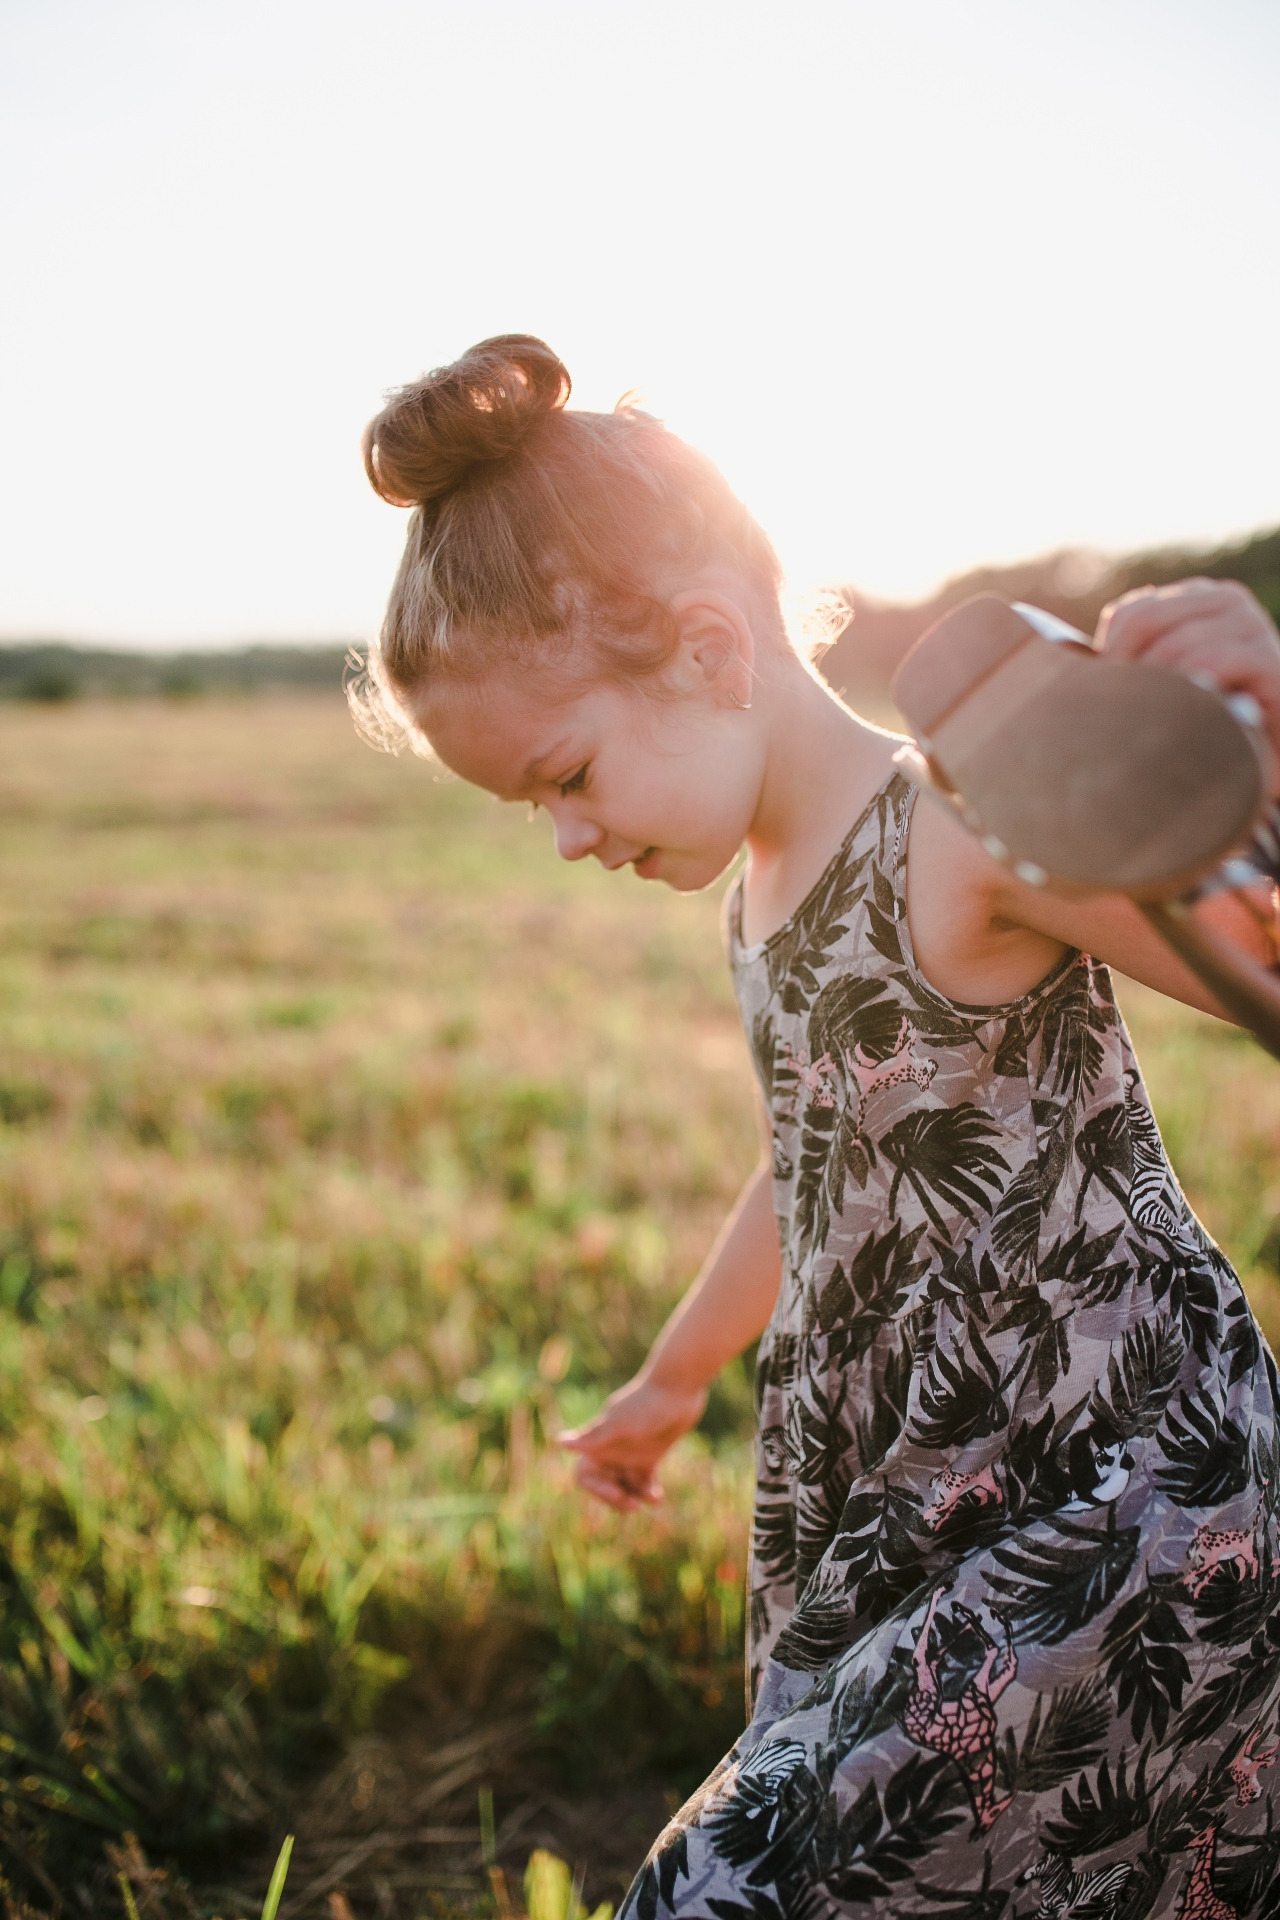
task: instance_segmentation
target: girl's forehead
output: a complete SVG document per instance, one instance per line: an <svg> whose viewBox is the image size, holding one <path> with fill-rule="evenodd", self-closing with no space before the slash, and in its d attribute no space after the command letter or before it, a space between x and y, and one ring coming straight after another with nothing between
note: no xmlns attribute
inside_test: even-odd
<svg viewBox="0 0 1280 1920"><path fill-rule="evenodd" d="M535 672L514 669L492 672L479 679L440 683L413 701L413 716L441 760L460 776L504 798L523 799L538 780L564 774L560 759L587 745L585 736L604 722L609 703L607 689L567 690L547 683Z"/></svg>

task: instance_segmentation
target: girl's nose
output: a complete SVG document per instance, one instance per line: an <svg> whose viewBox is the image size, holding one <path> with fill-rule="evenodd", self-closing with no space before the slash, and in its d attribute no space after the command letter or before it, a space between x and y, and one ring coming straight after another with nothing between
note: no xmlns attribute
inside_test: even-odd
<svg viewBox="0 0 1280 1920"><path fill-rule="evenodd" d="M553 819L556 847L557 852L561 858L570 861L578 860L588 855L601 843L603 836L601 829L590 822L570 812L557 812Z"/></svg>

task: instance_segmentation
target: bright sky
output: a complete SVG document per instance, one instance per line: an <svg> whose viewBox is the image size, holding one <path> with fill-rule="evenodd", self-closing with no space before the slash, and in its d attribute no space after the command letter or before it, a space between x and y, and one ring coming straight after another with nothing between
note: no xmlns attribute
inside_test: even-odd
<svg viewBox="0 0 1280 1920"><path fill-rule="evenodd" d="M384 390L499 330L541 333L570 365L579 404L608 407L627 386L716 458L774 536L796 583L845 578L884 595L914 594L963 566L1080 542L1104 548L1223 536L1280 521L1280 7L1272 0L445 0L0 0L0 634L175 642L367 635L376 630L404 524L365 487L356 440Z"/></svg>

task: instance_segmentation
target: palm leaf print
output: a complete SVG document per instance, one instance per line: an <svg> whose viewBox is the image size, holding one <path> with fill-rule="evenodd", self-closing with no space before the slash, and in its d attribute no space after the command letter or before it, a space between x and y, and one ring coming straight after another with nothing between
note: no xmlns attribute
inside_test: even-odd
<svg viewBox="0 0 1280 1920"><path fill-rule="evenodd" d="M1172 1310L1179 1315L1187 1344L1206 1367L1217 1350L1221 1293L1235 1277L1229 1273L1220 1277L1212 1258L1183 1260L1174 1252L1148 1269L1154 1304L1159 1305L1167 1296Z"/></svg>
<svg viewBox="0 0 1280 1920"><path fill-rule="evenodd" d="M1092 1182L1096 1179L1119 1203L1126 1213L1130 1213L1129 1196L1134 1167L1128 1116L1124 1103L1120 1102L1102 1109L1086 1122L1075 1141L1075 1153L1084 1172L1076 1197L1075 1217L1078 1222Z"/></svg>
<svg viewBox="0 0 1280 1920"><path fill-rule="evenodd" d="M955 1449L1004 1429L1010 1414L1004 1396L1010 1379L1021 1367L1021 1357L1015 1359L1009 1378L1004 1377L976 1326L969 1326L966 1342L949 1351L938 1349L930 1356L920 1390L919 1409L911 1421L911 1435L920 1446L941 1452Z"/></svg>
<svg viewBox="0 0 1280 1920"><path fill-rule="evenodd" d="M891 974L890 978L909 1006L912 1026L923 1041L932 1046L960 1046L978 1043L985 1020L960 1014L950 1004L932 992L921 978L904 969Z"/></svg>
<svg viewBox="0 0 1280 1920"><path fill-rule="evenodd" d="M656 1920L660 1901L670 1910L674 1908L676 1879L689 1876L687 1833L681 1829L671 1842L646 1863L637 1886L636 1905L638 1920ZM695 1799L706 1793L704 1788Z"/></svg>
<svg viewBox="0 0 1280 1920"><path fill-rule="evenodd" d="M798 1588L803 1588L826 1553L839 1528L845 1505L852 1484L854 1464L847 1456L837 1462L823 1478L801 1488L795 1507L795 1580Z"/></svg>
<svg viewBox="0 0 1280 1920"><path fill-rule="evenodd" d="M1075 1112L1068 1103L1034 1098L1031 1103L1036 1143L1035 1156L1023 1167L1002 1196L993 1221L993 1244L1013 1272L1024 1268L1034 1256L1042 1219L1048 1215L1069 1161L1075 1133Z"/></svg>
<svg viewBox="0 0 1280 1920"><path fill-rule="evenodd" d="M934 1196L962 1213L972 1224L976 1218L974 1209L988 1205L987 1187L999 1188L998 1170L1009 1173L1008 1163L988 1143L1002 1131L970 1102L951 1107L916 1110L895 1124L878 1144L885 1158L896 1170L888 1198L888 1211L894 1212L900 1185L905 1181L936 1229L945 1234L944 1222L933 1204Z"/></svg>
<svg viewBox="0 0 1280 1920"><path fill-rule="evenodd" d="M1157 1441L1169 1464L1155 1469L1155 1482L1179 1507L1217 1507L1242 1492L1249 1483L1249 1437L1234 1421L1201 1396L1180 1392L1178 1414L1166 1415L1167 1431L1159 1431Z"/></svg>
<svg viewBox="0 0 1280 1920"><path fill-rule="evenodd" d="M832 1216L841 1212L849 1184L862 1189L875 1162L875 1147L863 1127L863 1101L856 1086L849 1087L847 1073L856 1061L864 1066L889 1060L901 1043L904 1023L901 1011L882 981L841 974L821 989L809 1020L806 1059L821 1064L811 1071L823 1079L805 1113L796 1196L797 1214L804 1244L824 1248ZM837 1105L837 1087L846 1094L842 1104Z"/></svg>
<svg viewBox="0 0 1280 1920"><path fill-rule="evenodd" d="M788 1390L796 1378L798 1341L794 1334L774 1331L763 1338L758 1352L756 1374L756 1413L760 1413L763 1394L769 1387Z"/></svg>
<svg viewBox="0 0 1280 1920"><path fill-rule="evenodd" d="M1224 1317L1229 1324L1222 1346L1223 1357L1229 1359L1228 1386L1234 1385L1253 1371L1257 1364L1260 1350L1257 1332L1247 1300L1242 1291L1237 1290L1235 1296L1227 1301L1224 1308Z"/></svg>
<svg viewBox="0 0 1280 1920"><path fill-rule="evenodd" d="M820 1673L849 1646L858 1634L852 1606L839 1578L829 1575L812 1578L775 1643L773 1656L782 1666L802 1672Z"/></svg>
<svg viewBox="0 0 1280 1920"><path fill-rule="evenodd" d="M896 966L902 966L903 956L900 937L897 929L898 903L892 883L880 867L875 865L872 874L872 893L866 904L868 929L867 938L873 949Z"/></svg>
<svg viewBox="0 0 1280 1920"><path fill-rule="evenodd" d="M1040 1084L1056 1096L1063 1096L1075 1104L1083 1092L1092 1092L1106 1057L1101 1037L1117 1024L1117 1016L1104 969L1095 969L1082 957L1047 995L1031 1015L1022 1015L1029 1027L1028 1040L1040 1039Z"/></svg>
<svg viewBox="0 0 1280 1920"><path fill-rule="evenodd" d="M857 829L856 825L824 875L791 924L768 946L767 963L771 987L785 1013L803 1014L819 990L819 973L830 961L834 950L850 931L850 917L866 891L861 878L871 854L850 862L845 852Z"/></svg>
<svg viewBox="0 0 1280 1920"><path fill-rule="evenodd" d="M821 1250L826 1246L833 1212L839 1215L848 1186L865 1187L870 1170L875 1164L875 1147L869 1136L860 1130L860 1102L855 1100L839 1110L813 1102L806 1111L795 1193L795 1213L801 1248Z"/></svg>
<svg viewBox="0 0 1280 1920"><path fill-rule="evenodd" d="M1008 1019L1001 1035L992 1060L993 1071L1000 1076L1017 1080L1028 1079L1028 1038L1023 1019L1019 1013L1014 1013Z"/></svg>
<svg viewBox="0 0 1280 1920"><path fill-rule="evenodd" d="M1041 1181L1041 1209L1047 1214L1069 1162L1074 1141L1077 1116L1076 1110L1068 1103L1033 1097L1031 1103Z"/></svg>
<svg viewBox="0 0 1280 1920"><path fill-rule="evenodd" d="M828 1739L817 1743L814 1758L819 1778L829 1784L841 1764L861 1744L897 1724L913 1683L910 1656L902 1649L896 1649L882 1676L872 1684L865 1669L858 1669L836 1694L824 1682L815 1687L812 1698L834 1699Z"/></svg>
<svg viewBox="0 0 1280 1920"><path fill-rule="evenodd" d="M1035 1380L1038 1393L1045 1399L1051 1394L1059 1378L1070 1370L1070 1350L1067 1327L1075 1308L1055 1317L1048 1301L1036 1285L1010 1289L1004 1296L1004 1311L991 1327L993 1335L1021 1328L1028 1375Z"/></svg>
<svg viewBox="0 0 1280 1920"><path fill-rule="evenodd" d="M994 1547L991 1557L1007 1570L1006 1574L986 1573L988 1584L1002 1596L1016 1635L1041 1645L1057 1645L1089 1623L1121 1590L1136 1558L1140 1533L1138 1525L1117 1531L1112 1507L1106 1530L1100 1532L1057 1518L1048 1521L1058 1539L1026 1533L1008 1545Z"/></svg>
<svg viewBox="0 0 1280 1920"><path fill-rule="evenodd" d="M802 1485L818 1485L839 1466L849 1450L850 1438L841 1421L852 1384L848 1372L830 1377L812 1377L806 1384L804 1394L793 1402L791 1418L798 1433L797 1477Z"/></svg>
<svg viewBox="0 0 1280 1920"><path fill-rule="evenodd" d="M768 1580L787 1584L794 1578L796 1554L796 1516L793 1502L789 1499L767 1503L758 1499L752 1525L751 1542L754 1565Z"/></svg>
<svg viewBox="0 0 1280 1920"><path fill-rule="evenodd" d="M1011 1272L1016 1273L1026 1268L1032 1260L1038 1243L1042 1218L1040 1168L1033 1160L1020 1170L1003 1193L992 1221L992 1242L997 1252Z"/></svg>
<svg viewBox="0 0 1280 1920"><path fill-rule="evenodd" d="M876 1391L870 1395L871 1407L856 1419L855 1437L861 1471L869 1474L877 1470L904 1427L916 1355L916 1350L908 1327L899 1330L902 1336L885 1356L883 1370Z"/></svg>
<svg viewBox="0 0 1280 1920"><path fill-rule="evenodd" d="M876 1063L889 1058L898 1040L902 1021L902 1011L882 980L845 973L837 975L822 988L812 1006L808 1029L810 1055L815 1060L827 1055L838 1060L857 1048Z"/></svg>
<svg viewBox="0 0 1280 1920"><path fill-rule="evenodd" d="M832 1359L860 1358L867 1352L884 1324L896 1316L914 1282L927 1270L928 1259L914 1257L924 1230L924 1223L904 1231L901 1220L895 1220L885 1233L868 1235L851 1259L847 1271L837 1262L816 1300L816 1326L831 1339L829 1354Z"/></svg>
<svg viewBox="0 0 1280 1920"><path fill-rule="evenodd" d="M1098 1760L1105 1745L1114 1712L1106 1686L1095 1677L1053 1690L1046 1710L1043 1695L1037 1696L1021 1740L1010 1726L996 1755L1002 1778L1008 1791L1044 1792L1053 1789Z"/></svg>
<svg viewBox="0 0 1280 1920"><path fill-rule="evenodd" d="M814 1862L815 1877L834 1900L855 1906L890 1894L893 1887L911 1878L911 1863L929 1851L939 1838L963 1820L964 1788L946 1758L915 1753L885 1784L882 1807L876 1783L871 1780L839 1822L830 1843Z"/></svg>
<svg viewBox="0 0 1280 1920"><path fill-rule="evenodd" d="M1109 1623L1101 1648L1107 1684L1116 1690L1116 1703L1121 1713L1130 1711L1134 1741L1141 1741L1149 1722L1157 1741L1164 1741L1171 1711L1181 1711L1183 1690L1191 1683L1191 1669L1181 1648L1190 1644L1190 1633L1183 1627L1172 1602L1186 1599L1177 1577L1161 1576L1149 1579L1143 1590L1118 1608Z"/></svg>
<svg viewBox="0 0 1280 1920"><path fill-rule="evenodd" d="M1003 1456L1007 1517L1022 1526L1059 1508L1071 1495L1071 1483L1065 1460L1067 1443L1085 1407L1083 1398L1055 1420L1052 1403L1035 1420L1021 1420L1013 1427Z"/></svg>
<svg viewBox="0 0 1280 1920"><path fill-rule="evenodd" d="M1176 1731L1176 1744L1182 1749L1213 1737L1270 1696L1280 1680L1280 1618L1273 1614L1264 1628L1254 1635L1245 1653L1237 1655L1230 1665L1210 1679L1181 1715Z"/></svg>
<svg viewBox="0 0 1280 1920"><path fill-rule="evenodd" d="M1219 1857L1215 1880L1215 1891L1239 1914L1272 1915L1280 1911L1280 1830L1273 1825L1269 1800L1267 1830L1262 1834L1237 1836L1224 1832L1219 1836L1223 1852ZM1234 1859L1228 1851L1238 1850Z"/></svg>
<svg viewBox="0 0 1280 1920"><path fill-rule="evenodd" d="M953 1248L948 1241L934 1239L929 1244L936 1263L927 1288L927 1298L931 1301L943 1300L985 1324L989 1321L994 1297L1000 1294L1006 1283L1006 1276L997 1270L989 1252L983 1249L975 1262L973 1239L966 1240L959 1248Z"/></svg>
<svg viewBox="0 0 1280 1920"><path fill-rule="evenodd" d="M1192 1602L1196 1617L1196 1638L1206 1644L1225 1647L1241 1647L1251 1642L1256 1634L1263 1630L1280 1603L1275 1583L1277 1573L1268 1541L1264 1535L1261 1542L1258 1573L1237 1579L1216 1579L1207 1583Z"/></svg>
<svg viewBox="0 0 1280 1920"><path fill-rule="evenodd" d="M804 1851L822 1808L818 1785L808 1769L806 1749L798 1742L777 1741L760 1746L741 1766L723 1804L702 1821L714 1841L718 1856L732 1866L750 1868L747 1885L765 1887L775 1878L775 1871Z"/></svg>
<svg viewBox="0 0 1280 1920"><path fill-rule="evenodd" d="M984 1854L981 1883L976 1889L937 1888L917 1876L914 1882L914 1894L930 1903L928 1908L919 1910L923 1920L927 1912L927 1920L999 1920L1006 1910L1010 1897L1010 1890L991 1887L992 1865L991 1853Z"/></svg>
<svg viewBox="0 0 1280 1920"><path fill-rule="evenodd" d="M721 1897L708 1897L707 1902L708 1909L716 1920L788 1920L777 1900L759 1892L753 1892L750 1904ZM641 1914L639 1920L649 1920L648 1916Z"/></svg>
<svg viewBox="0 0 1280 1920"><path fill-rule="evenodd" d="M778 1098L778 1071L780 1067L786 1071L790 1064L785 1055L780 1055L774 1021L764 1012L751 1023L750 1046L758 1077L771 1106L776 1106ZM791 1066L790 1071L793 1082L795 1077L795 1069Z"/></svg>
<svg viewBox="0 0 1280 1920"><path fill-rule="evenodd" d="M863 1625L874 1624L920 1584L920 1547L915 1535L921 1530L920 1503L915 1495L883 1478L879 1487L852 1494L845 1505L839 1530L828 1553L832 1562L844 1565L847 1591L857 1588L856 1601L849 1607Z"/></svg>
<svg viewBox="0 0 1280 1920"><path fill-rule="evenodd" d="M1113 1431L1119 1439L1149 1438L1156 1433L1185 1361L1186 1348L1180 1331L1166 1314L1151 1321L1141 1320L1125 1331L1119 1355L1112 1349L1108 1361L1106 1390L1100 1383L1093 1390L1089 1410L1092 1421Z"/></svg>
<svg viewBox="0 0 1280 1920"><path fill-rule="evenodd" d="M1046 1824L1045 1835L1051 1844L1074 1856L1093 1854L1148 1829L1154 1814L1153 1795L1162 1783L1148 1784L1149 1749L1143 1748L1129 1777L1130 1754L1122 1751L1114 1776L1109 1763L1104 1757L1093 1783L1083 1774L1074 1795L1069 1787L1063 1790L1061 1817Z"/></svg>

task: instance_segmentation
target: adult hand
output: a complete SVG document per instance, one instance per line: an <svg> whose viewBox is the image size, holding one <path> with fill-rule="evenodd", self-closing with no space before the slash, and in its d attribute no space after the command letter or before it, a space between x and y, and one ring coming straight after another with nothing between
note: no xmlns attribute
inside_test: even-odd
<svg viewBox="0 0 1280 1920"><path fill-rule="evenodd" d="M1280 794L1280 635L1270 617L1250 592L1238 582L1196 577L1165 587L1145 587L1128 592L1102 610L1096 636L1098 649L1117 656L1165 666L1218 687L1224 693L1247 693L1256 700L1274 755L1272 795Z"/></svg>
<svg viewBox="0 0 1280 1920"><path fill-rule="evenodd" d="M663 1495L654 1470L663 1453L698 1422L706 1403L707 1390L665 1387L640 1375L610 1396L598 1414L582 1428L560 1434L558 1444L580 1455L576 1475L579 1486L616 1509L626 1513L643 1504L656 1504Z"/></svg>

